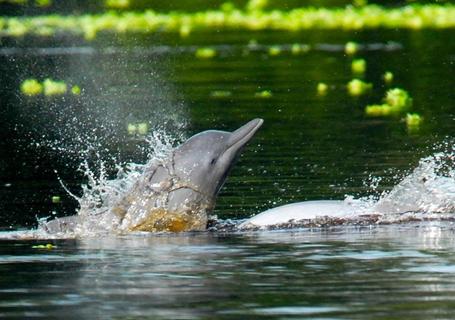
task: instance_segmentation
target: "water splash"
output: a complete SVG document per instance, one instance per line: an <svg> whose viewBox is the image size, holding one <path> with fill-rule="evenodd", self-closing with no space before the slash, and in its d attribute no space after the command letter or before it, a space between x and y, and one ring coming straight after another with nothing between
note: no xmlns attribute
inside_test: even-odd
<svg viewBox="0 0 455 320"><path fill-rule="evenodd" d="M78 214L80 218L80 225L76 230L77 235L95 234L100 232L100 230L111 231L115 230L117 221L113 215L105 214L112 210L121 200L124 196L130 192L134 185L141 177L144 173L144 169L151 166L156 163L164 163L171 155L177 142L182 140L182 137L176 137L166 133L164 130L155 130L146 138L147 146L148 160L145 164L127 163L126 165L116 164L117 173L114 179L109 178L110 175L103 160L99 161L98 168L94 169L90 166L88 161L84 161L81 165L79 169L87 179L87 183L82 185L82 196L79 197L74 195L79 204L79 209Z"/></svg>
<svg viewBox="0 0 455 320"><path fill-rule="evenodd" d="M391 190L378 195L378 190L382 178L369 177L368 185L372 194L358 199L352 196L346 196L343 202L330 201L325 203L311 201L292 204L269 210L242 223L238 227L242 230L285 229L308 227L327 227L343 225L368 225L398 223L414 221L443 220L455 221L455 156L454 143L448 142L444 144L444 151L437 152L430 156L421 159L415 169L410 173L402 178ZM220 221L221 230L226 229ZM398 174L395 178L399 178Z"/></svg>
<svg viewBox="0 0 455 320"><path fill-rule="evenodd" d="M273 226L266 229L281 229L301 227L326 227L344 225L364 225L398 223L413 221L442 220L455 221L455 155L454 144L447 144L446 150L435 153L420 160L416 168L388 192L384 192L378 197L374 195L362 198L346 197L344 202L355 208L352 215L341 217L335 217L326 216L303 221L294 221ZM150 166L153 161L166 161L172 152L176 142L180 140L161 131L156 131L147 138L149 149L149 159L147 163L142 165L131 163L125 166L118 166L117 176L113 179L109 179L106 167L101 161L98 175L90 167L88 162L83 162L81 168L87 179L87 183L82 186L83 191L82 196L76 197L80 206L79 215L83 221L75 233L48 234L39 231L31 231L20 233L20 238L62 238L78 236L99 236L101 229L111 233L115 228L115 223L112 219L112 215L102 215L107 211L111 210L119 201L133 186L144 173L144 168ZM241 221L227 220L211 220L209 224L209 231L226 232L236 231ZM381 179L372 179L371 191L374 192L378 189ZM19 233L14 236L19 238Z"/></svg>
<svg viewBox="0 0 455 320"><path fill-rule="evenodd" d="M411 212L444 213L455 212L455 153L453 152L441 152L422 159L412 173L407 176L389 192L384 194L374 206L377 211L382 212L396 213Z"/></svg>

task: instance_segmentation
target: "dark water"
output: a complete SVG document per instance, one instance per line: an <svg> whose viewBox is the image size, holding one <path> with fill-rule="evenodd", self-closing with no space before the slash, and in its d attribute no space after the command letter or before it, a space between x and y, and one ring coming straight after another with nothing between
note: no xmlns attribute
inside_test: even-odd
<svg viewBox="0 0 455 320"><path fill-rule="evenodd" d="M454 226L450 224L427 223L360 228L350 227L325 230L306 230L223 235L219 234L152 235L73 241L55 241L56 248L51 250L30 248L37 242L21 241L0 242L0 317L9 318L39 317L79 319L83 318L116 319L148 318L153 319L426 319L451 319L455 310L454 296L455 284Z"/></svg>
<svg viewBox="0 0 455 320"><path fill-rule="evenodd" d="M239 161L219 198L216 213L223 218L247 216L282 203L315 199L342 199L347 194L363 196L372 192L368 184L370 175L384 177L378 191L392 187L402 173L413 168L421 157L433 154L433 146L453 138L455 110L454 101L455 44L451 41L451 31L433 31L361 32L357 34L314 31L296 34L264 33L208 35L201 34L182 40L166 37L144 38L128 36L118 39L102 38L92 43L77 43L78 39L60 39L61 43L44 39L14 42L6 40L0 52L1 137L0 146L0 223L3 228L35 225L37 217L49 216L52 211L59 216L74 213L77 204L64 191L56 179L59 175L72 192L78 194L84 178L77 169L83 160L89 160L95 169L100 159L107 161L114 176L114 164L132 161L140 164L146 161L145 142L127 135L127 123L147 122L152 130L163 126L172 137L186 137L196 132L212 128L233 130L250 119L260 117L265 118L265 124ZM424 120L418 132L409 132L400 117L387 119L367 118L364 113L365 104L380 103L388 87L383 84L382 75L387 70L394 72L394 85L407 90L414 99L413 111L420 113ZM351 60L343 52L344 44L352 39L367 46L356 55L367 60L367 71L363 78L375 85L373 91L364 97L352 98L346 92L345 86L353 77L350 68ZM81 86L83 92L79 97L68 94L62 97L24 97L19 90L20 83L30 77L42 80L47 77ZM292 55L286 45L279 56L268 56L268 45L306 43L313 48L306 54ZM219 55L212 59L197 59L194 55L197 46L214 45ZM326 97L318 97L315 88L321 80L331 87ZM256 92L269 89L273 95L267 99L255 97ZM213 91L229 91L231 96L223 98L212 97ZM58 194L63 201L53 205L50 198ZM253 38L260 46L247 46Z"/></svg>
<svg viewBox="0 0 455 320"><path fill-rule="evenodd" d="M37 217L74 214L77 205L58 183L58 175L73 193L79 194L85 178L77 169L85 158L96 168L101 158L106 161L111 174L115 175L114 164L130 162L144 163L148 157L143 139L127 135L127 124L147 122L152 129L163 128L172 136L180 139L209 128L232 130L254 117L265 118L265 123L234 169L219 198L216 214L223 218L245 217L282 203L316 199L343 199L346 194L361 196L371 194L371 175L384 178L377 192L390 188L423 157L432 154L439 144L452 139L455 126L455 45L451 31L375 31L352 33L310 31L292 34L260 33L195 35L183 40L166 36L149 38L128 36L112 39L107 36L89 44L77 39L3 40L0 55L0 225L3 230L35 226ZM454 230L450 222L371 227L236 234L201 233L197 234L131 236L120 238L55 241L53 250L33 249L38 241L0 241L0 317L93 318L239 319L252 318L289 319L296 318L329 319L448 319L454 312ZM400 118L366 118L363 109L367 103L379 103L387 88L380 79L386 70L395 73L394 85L407 90L414 99L414 110L425 119L418 132L410 132ZM346 93L345 84L353 78L350 69L351 59L343 54L344 44L351 39L368 46L356 55L367 60L367 69L364 79L374 84L374 90L363 98L352 98ZM20 82L31 77L41 80L48 77L83 87L81 96L26 98L19 93ZM278 56L268 56L268 45L307 43L313 48L307 53L296 56L285 50ZM216 46L218 54L214 59L195 59L196 46ZM316 96L316 84L321 81L330 85L329 93L324 97ZM273 95L267 99L254 97L261 90L270 90ZM232 92L229 97L215 98L212 93L220 90ZM61 196L61 202L53 205L51 197ZM247 46L254 38L260 47Z"/></svg>

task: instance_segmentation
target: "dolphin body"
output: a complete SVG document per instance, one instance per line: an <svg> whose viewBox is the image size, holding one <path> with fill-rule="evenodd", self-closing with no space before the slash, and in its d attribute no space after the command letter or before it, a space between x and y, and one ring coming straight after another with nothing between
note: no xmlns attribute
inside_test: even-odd
<svg viewBox="0 0 455 320"><path fill-rule="evenodd" d="M288 204L273 208L267 210L250 218L238 225L238 229L242 230L257 229L280 228L291 228L295 226L308 224L319 223L318 219L322 219L333 224L341 221L345 221L354 218L359 221L370 219L373 221L378 217L378 213L375 211L366 210L346 201L340 200L316 200L312 201L306 201Z"/></svg>
<svg viewBox="0 0 455 320"><path fill-rule="evenodd" d="M230 170L244 147L251 139L263 123L263 119L254 119L233 132L210 130L195 135L173 150L169 159L161 162L157 161L150 164L128 192L113 206L106 212L98 215L94 215L87 212L79 212L78 215L55 219L41 225L40 228L49 233L88 231L99 233L99 230L109 232L148 231L153 232L166 231L173 232L206 230L207 226L208 215L214 208L217 195L224 183Z"/></svg>
<svg viewBox="0 0 455 320"><path fill-rule="evenodd" d="M407 201L403 201L400 189L410 190L409 182L405 179L394 188L390 194L386 197L373 204L364 203L354 200L317 200L298 202L284 205L269 209L250 218L239 224L237 228L241 230L280 228L291 228L301 226L319 224L327 224L334 225L349 222L353 222L357 224L368 223L375 223L381 221L381 217L388 215L401 215L419 211L420 209L416 204L420 193L416 192L413 197L409 195ZM425 192L422 188L419 192Z"/></svg>
<svg viewBox="0 0 455 320"><path fill-rule="evenodd" d="M453 219L455 211L454 193L450 192L453 187L453 177L439 176L434 176L434 169L431 161L422 161L412 173L403 178L392 190L374 202L365 202L353 199L339 200L327 200L307 201L289 204L267 210L248 219L236 227L241 230L274 229L326 224L333 225L347 223L363 224L396 222L401 221L411 221L416 218L415 213L425 214L425 220L443 218ZM441 162L446 161L444 157L434 158ZM437 184L438 188L434 189Z"/></svg>

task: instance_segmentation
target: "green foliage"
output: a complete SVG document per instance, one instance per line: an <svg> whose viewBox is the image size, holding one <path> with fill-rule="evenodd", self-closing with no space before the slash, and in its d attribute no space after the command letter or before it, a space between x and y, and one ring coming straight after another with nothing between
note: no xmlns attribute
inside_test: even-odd
<svg viewBox="0 0 455 320"><path fill-rule="evenodd" d="M366 106L365 111L365 113L369 116L377 117L380 116L388 116L392 114L392 110L393 111L391 106L387 104L372 104L374 105L370 105Z"/></svg>
<svg viewBox="0 0 455 320"><path fill-rule="evenodd" d="M367 115L372 116L382 116L397 115L401 114L409 109L412 105L412 99L409 95L407 91L399 88L395 88L387 91L384 100L385 103L380 105L370 105L366 106L365 111Z"/></svg>
<svg viewBox="0 0 455 320"><path fill-rule="evenodd" d="M419 114L415 113L408 113L406 116L406 123L408 127L419 127L423 119Z"/></svg>
<svg viewBox="0 0 455 320"><path fill-rule="evenodd" d="M357 74L361 74L365 73L366 69L366 61L363 59L354 59L351 64L351 68L352 72Z"/></svg>
<svg viewBox="0 0 455 320"><path fill-rule="evenodd" d="M40 83L35 79L27 79L21 84L20 89L23 94L30 96L38 95L42 93L43 91L43 85Z"/></svg>
<svg viewBox="0 0 455 320"><path fill-rule="evenodd" d="M280 46L273 46L269 48L268 53L271 56L276 56L280 54L281 52L281 50Z"/></svg>
<svg viewBox="0 0 455 320"><path fill-rule="evenodd" d="M81 91L81 89L78 85L74 85L71 89L72 94L76 95L80 95Z"/></svg>
<svg viewBox="0 0 455 320"><path fill-rule="evenodd" d="M295 55L297 55L301 53L305 53L309 51L310 49L311 48L307 45L295 43L291 47L291 53Z"/></svg>
<svg viewBox="0 0 455 320"><path fill-rule="evenodd" d="M22 82L20 89L21 93L28 96L34 96L42 94L46 96L50 96L63 95L68 91L68 87L66 83L62 81L57 81L47 78L41 83L35 79L28 79ZM81 92L81 88L77 85L71 86L71 93L78 96Z"/></svg>
<svg viewBox="0 0 455 320"><path fill-rule="evenodd" d="M127 133L130 135L139 135L144 136L148 134L149 130L149 124L145 122L141 122L139 123L128 123L127 126Z"/></svg>
<svg viewBox="0 0 455 320"><path fill-rule="evenodd" d="M51 5L52 4L52 0L35 0L35 5L39 7L47 7Z"/></svg>
<svg viewBox="0 0 455 320"><path fill-rule="evenodd" d="M55 81L49 78L44 80L43 85L44 91L44 95L47 96L61 95L66 93L67 89L67 84L61 81Z"/></svg>
<svg viewBox="0 0 455 320"><path fill-rule="evenodd" d="M215 57L216 55L217 54L215 49L211 48L198 48L195 53L196 57L202 59L207 59Z"/></svg>
<svg viewBox="0 0 455 320"><path fill-rule="evenodd" d="M317 91L318 95L323 96L327 94L328 89L328 85L322 82L318 83L317 87Z"/></svg>
<svg viewBox="0 0 455 320"><path fill-rule="evenodd" d="M385 83L388 84L392 83L394 76L392 72L388 71L384 73L383 78Z"/></svg>
<svg viewBox="0 0 455 320"><path fill-rule="evenodd" d="M25 6L30 5L38 7L48 7L52 5L52 0L0 0L0 4L3 3L7 3L17 5Z"/></svg>
<svg viewBox="0 0 455 320"><path fill-rule="evenodd" d="M48 243L44 245L35 245L31 247L34 249L45 249L50 250L56 248L56 246L50 243Z"/></svg>
<svg viewBox="0 0 455 320"><path fill-rule="evenodd" d="M262 11L268 4L268 0L249 0L246 6L246 9L249 11Z"/></svg>
<svg viewBox="0 0 455 320"><path fill-rule="evenodd" d="M392 107L399 110L405 110L412 106L412 97L411 99L408 93L408 92L402 89L398 88L387 90L385 98L385 102Z"/></svg>
<svg viewBox="0 0 455 320"><path fill-rule="evenodd" d="M271 91L269 90L262 90L264 91L260 91L255 93L255 97L258 98L267 99L272 97L273 95Z"/></svg>
<svg viewBox="0 0 455 320"><path fill-rule="evenodd" d="M322 8L306 7L287 10L262 11L263 5L256 4L250 11L237 8L210 10L192 13L177 12L159 13L152 10L147 10L143 12L109 12L100 14L74 15L63 16L55 15L28 17L0 17L0 36L18 37L30 34L50 36L60 32L68 32L82 35L89 40L95 38L99 32L104 31L121 33L130 32L143 33L166 32L175 32L185 37L195 30L213 31L228 30L275 30L292 31L314 29L358 30L376 28L387 28L392 29L403 28L410 29L433 28L439 29L455 27L455 5L411 5L395 8L387 8L376 5L369 5L357 7L335 8ZM345 48L345 53L351 55L357 52L358 46L353 42L348 42Z"/></svg>
<svg viewBox="0 0 455 320"><path fill-rule="evenodd" d="M367 83L359 79L353 79L347 84L347 88L348 92L351 96L359 96L364 94L373 88L371 83Z"/></svg>
<svg viewBox="0 0 455 320"><path fill-rule="evenodd" d="M353 55L357 53L358 49L358 44L354 42L350 41L345 44L345 48L344 50L347 55Z"/></svg>
<svg viewBox="0 0 455 320"><path fill-rule="evenodd" d="M129 8L130 4L130 0L107 0L105 1L105 5L107 8L118 9L125 9Z"/></svg>

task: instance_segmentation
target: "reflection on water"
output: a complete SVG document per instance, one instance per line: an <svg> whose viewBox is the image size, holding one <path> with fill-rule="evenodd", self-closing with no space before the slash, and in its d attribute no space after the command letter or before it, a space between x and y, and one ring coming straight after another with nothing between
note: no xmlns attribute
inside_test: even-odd
<svg viewBox="0 0 455 320"><path fill-rule="evenodd" d="M7 318L31 316L46 317L105 318L145 316L155 319L238 319L259 316L269 319L297 318L367 319L411 318L415 319L448 318L453 314L453 306L455 247L454 226L450 223L413 223L399 226L355 227L344 227L328 229L304 229L291 231L226 234L135 235L113 238L89 239L77 241L55 241L56 248L48 250L30 248L37 242L4 241L0 243L0 315Z"/></svg>

